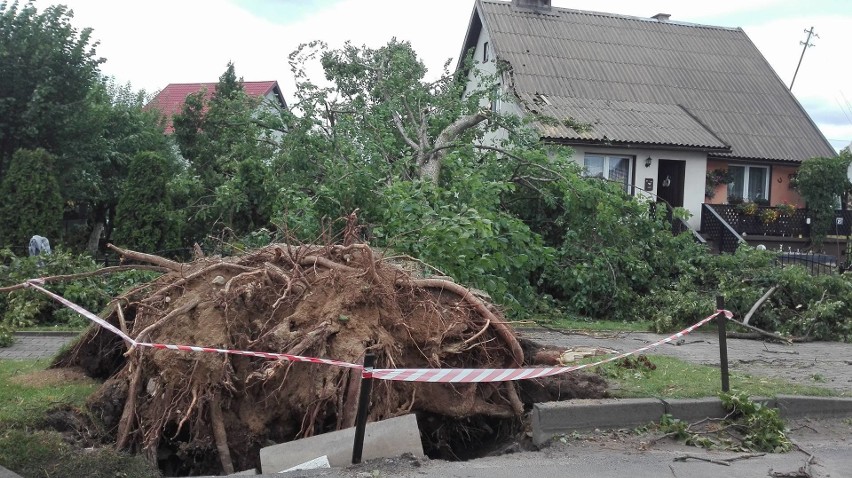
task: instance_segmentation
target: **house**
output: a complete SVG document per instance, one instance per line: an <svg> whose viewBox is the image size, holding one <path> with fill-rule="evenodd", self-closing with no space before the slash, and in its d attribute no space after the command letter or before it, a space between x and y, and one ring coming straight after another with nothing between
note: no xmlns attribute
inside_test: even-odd
<svg viewBox="0 0 852 478"><path fill-rule="evenodd" d="M765 200L774 205L785 201L802 206L801 198L789 185L802 161L812 157L836 155L833 148L742 29L693 24L673 20L665 13L646 18L553 7L550 0L475 1L463 46L461 59L472 50L476 68L486 73L496 73L498 63L502 65L500 77L501 100L492 106L500 112L545 115L559 120L558 124L537 124L542 141L573 147L573 160L585 167L586 173L621 182L629 193L659 198L691 211L690 226L698 228L703 203L724 203L734 199ZM730 183L713 185L706 191L707 172L723 171ZM478 87L474 72L468 72L468 90Z"/></svg>
<svg viewBox="0 0 852 478"><path fill-rule="evenodd" d="M172 117L176 114L181 112L185 101L188 96L203 91L207 100L211 98L215 91L217 83L171 83L161 90L143 109L149 110L158 109L166 119L165 133L170 134L174 132ZM256 81L252 82L240 82L245 92L249 97L263 98L263 103L267 105L276 105L286 109L286 104L281 89L276 81Z"/></svg>

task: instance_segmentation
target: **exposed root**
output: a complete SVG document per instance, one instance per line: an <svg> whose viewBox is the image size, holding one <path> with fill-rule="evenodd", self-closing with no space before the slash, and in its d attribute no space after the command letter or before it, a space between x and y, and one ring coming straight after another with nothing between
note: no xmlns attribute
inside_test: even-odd
<svg viewBox="0 0 852 478"><path fill-rule="evenodd" d="M511 350L514 366L521 366L523 363L523 351L515 335L504 322L499 321L483 302L475 296L467 289L460 285L443 279L411 279L410 283L415 286L426 288L446 289L456 294L477 310L486 320L491 322L496 332Z"/></svg>
<svg viewBox="0 0 852 478"><path fill-rule="evenodd" d="M172 271L114 301L107 319L140 342L185 344L228 349L275 352L361 363L366 353L375 354L380 368L495 368L535 366L536 348L527 344L528 360L515 334L496 307L451 279L423 278L417 262L393 263L365 244L353 243L357 228L351 223L349 239L344 245L308 245L276 244L231 258L205 257L185 265L114 247L127 258L158 264ZM119 448L141 450L152 460L171 463L168 474L201 475L256 467L259 447L270 442L282 442L353 426L361 382L360 371L312 363L272 361L251 357L140 348L124 353L124 344L117 338L94 327L61 363L84 366L91 359L99 377L109 377L91 405L108 429L117 430L116 443ZM578 373L556 379L540 379L530 388L517 383L444 384L377 381L371 402L370 420L380 420L411 412L447 420L430 439L445 441L428 446L444 455L465 455L447 448L471 442L489 427L518 422L530 400L601 397L606 386Z"/></svg>
<svg viewBox="0 0 852 478"><path fill-rule="evenodd" d="M211 420L211 426L219 457L221 461L223 471L227 474L234 474L234 468L228 444L227 435L221 408L218 400L214 397L209 404Z"/></svg>
<svg viewBox="0 0 852 478"><path fill-rule="evenodd" d="M142 374L141 359L141 355L137 354L135 362L135 366L128 390L125 404L119 424L117 435L116 444L116 449L123 449L127 447L132 428L135 424L136 400L140 390Z"/></svg>
<svg viewBox="0 0 852 478"><path fill-rule="evenodd" d="M176 309L174 309L158 320L144 329L136 335L135 340L138 342L144 342L147 338L154 330L167 323L173 318L180 315L185 314L197 307L199 300L196 299ZM132 347L127 353L131 353L135 347Z"/></svg>
<svg viewBox="0 0 852 478"><path fill-rule="evenodd" d="M152 264L172 271L179 272L183 270L184 265L180 263L158 256L139 252L122 249L112 244L107 244L107 247L117 252L118 254L131 260Z"/></svg>

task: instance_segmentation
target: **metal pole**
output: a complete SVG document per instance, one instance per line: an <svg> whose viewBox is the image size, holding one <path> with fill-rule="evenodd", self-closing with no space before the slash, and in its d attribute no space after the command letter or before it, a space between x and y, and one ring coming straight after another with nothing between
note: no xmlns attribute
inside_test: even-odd
<svg viewBox="0 0 852 478"><path fill-rule="evenodd" d="M361 463L365 431L369 410L369 406L372 384L372 370L375 364L376 357L372 354L366 354L364 360L364 369L361 382L356 419L354 440L352 458L352 464L357 464Z"/></svg>
<svg viewBox="0 0 852 478"><path fill-rule="evenodd" d="M729 384L729 378L728 361L726 337L726 327L727 319L724 314L720 313L716 319L718 327L719 340L720 356L721 379L722 391L727 393L730 389ZM725 306L724 301L724 296L716 296L717 310L723 310Z"/></svg>

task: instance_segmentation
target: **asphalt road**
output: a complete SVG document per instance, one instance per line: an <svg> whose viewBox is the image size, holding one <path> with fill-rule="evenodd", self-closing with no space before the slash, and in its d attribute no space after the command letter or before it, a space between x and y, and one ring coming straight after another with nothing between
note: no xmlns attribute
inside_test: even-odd
<svg viewBox="0 0 852 478"><path fill-rule="evenodd" d="M558 441L538 451L525 451L463 462L450 462L406 457L373 461L345 469L319 470L265 476L306 477L346 477L369 478L374 476L499 478L520 477L671 477L675 478L797 476L852 478L852 416L830 419L790 421L791 437L800 449L782 454L771 454L732 461L727 466L694 458L678 460L688 455L720 461L746 455L742 453L705 450L686 446L667 439L651 444L653 436L614 431L603 431L567 437L565 443ZM730 369L758 376L780 377L798 383L827 387L848 395L852 390L852 345L822 342L786 345L739 339L727 339ZM546 344L566 346L585 346L604 347L626 352L659 340L663 335L640 333L603 334L593 336L536 330L521 332L525 336ZM687 335L678 345L664 345L645 353L674 356L689 362L714 366L719 366L718 336L710 330ZM12 349L0 349L0 359L51 357L70 337L20 337Z"/></svg>
<svg viewBox="0 0 852 478"><path fill-rule="evenodd" d="M833 342L815 342L791 344L769 343L765 341L727 338L727 352L730 371L787 380L799 384L828 388L852 396L852 344ZM584 334L565 334L557 332L537 330L520 331L523 336L547 345L570 346L586 346L610 348L622 353L634 350L662 339L667 335L635 332L629 333L602 333L595 336ZM686 336L678 342L661 345L644 353L648 355L663 355L676 357L687 362L718 367L720 363L719 341L715 326L712 322L703 329Z"/></svg>

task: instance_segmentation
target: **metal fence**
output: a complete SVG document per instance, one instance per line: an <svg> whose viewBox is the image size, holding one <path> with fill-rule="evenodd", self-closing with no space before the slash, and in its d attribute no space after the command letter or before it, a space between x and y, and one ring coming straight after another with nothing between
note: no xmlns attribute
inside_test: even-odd
<svg viewBox="0 0 852 478"><path fill-rule="evenodd" d="M821 275L842 273L844 270L843 265L838 263L837 259L834 255L806 252L780 252L776 259L776 263L781 266L792 266L792 265L804 267L811 275Z"/></svg>

